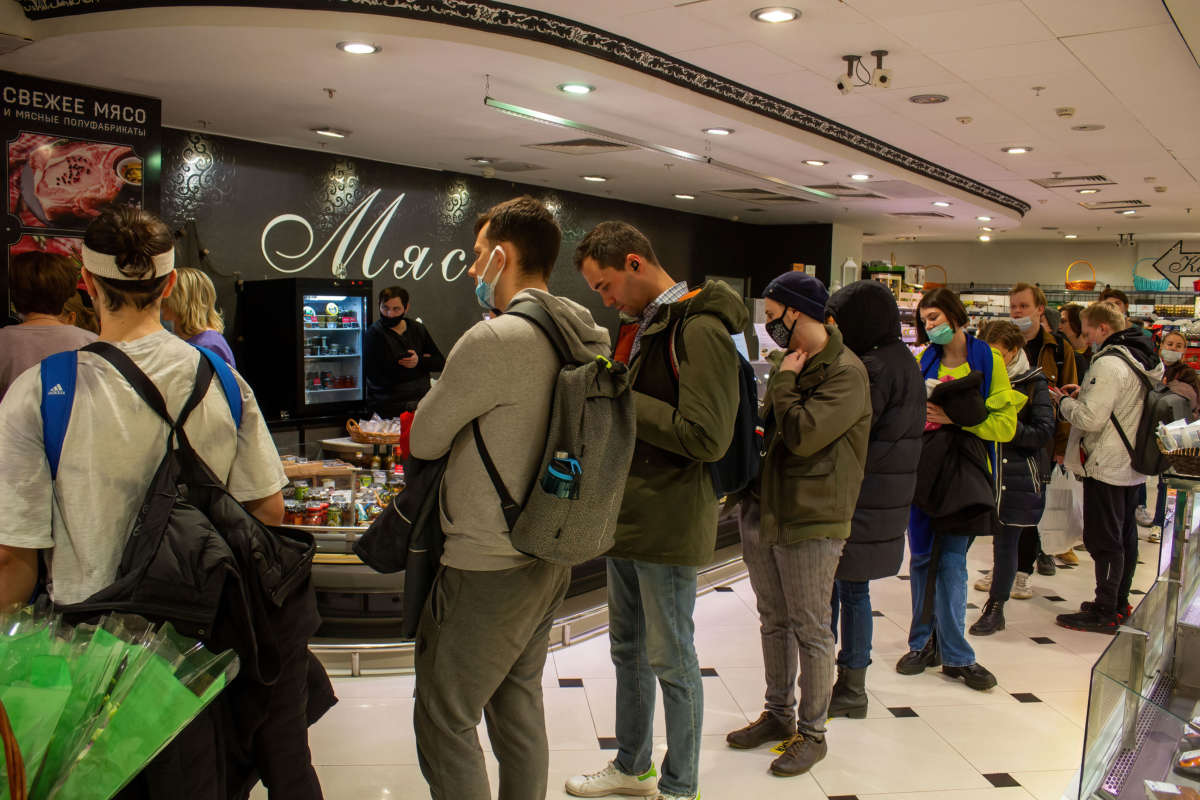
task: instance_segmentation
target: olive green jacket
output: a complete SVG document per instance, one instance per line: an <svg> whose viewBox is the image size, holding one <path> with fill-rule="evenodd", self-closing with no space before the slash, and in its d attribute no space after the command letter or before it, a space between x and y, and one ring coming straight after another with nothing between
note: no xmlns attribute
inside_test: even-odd
<svg viewBox="0 0 1200 800"><path fill-rule="evenodd" d="M662 306L642 336L639 352L631 365L637 420L637 445L627 480L614 545L608 556L681 566L707 566L713 557L719 508L709 464L722 458L731 443L739 399L738 356L730 335L744 331L749 318L743 299L721 282L711 281L677 302ZM674 333L679 374L677 381L672 374L669 347Z"/></svg>
<svg viewBox="0 0 1200 800"><path fill-rule="evenodd" d="M868 375L860 359L844 345L840 331L828 325L829 341L819 353L809 358L800 374L778 368L783 354L776 354L761 412L766 421L767 451L760 480L762 540L767 543L788 545L815 538L848 538L863 478L872 413Z"/></svg>

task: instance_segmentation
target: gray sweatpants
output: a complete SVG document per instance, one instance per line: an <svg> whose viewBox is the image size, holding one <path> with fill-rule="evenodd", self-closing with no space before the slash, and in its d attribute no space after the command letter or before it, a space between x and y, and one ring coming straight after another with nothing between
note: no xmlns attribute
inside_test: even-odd
<svg viewBox="0 0 1200 800"><path fill-rule="evenodd" d="M476 729L482 716L486 716L488 734L500 768L499 800L545 800L549 759L541 682L548 646L548 635L570 580L570 569L535 560L524 566L498 571L467 571L444 567L424 608L416 641L416 698L414 722L420 767L435 800L490 800L492 795Z"/></svg>
<svg viewBox="0 0 1200 800"><path fill-rule="evenodd" d="M756 597L759 615L766 684L765 709L789 726L795 719L798 732L819 738L823 737L835 674L835 640L831 625L831 598L836 571L844 545L844 540L827 538L808 540L792 545L766 545L760 540L760 510L758 504L748 499L743 502L739 518L743 545L743 556ZM800 692L798 719L795 688L798 684Z"/></svg>

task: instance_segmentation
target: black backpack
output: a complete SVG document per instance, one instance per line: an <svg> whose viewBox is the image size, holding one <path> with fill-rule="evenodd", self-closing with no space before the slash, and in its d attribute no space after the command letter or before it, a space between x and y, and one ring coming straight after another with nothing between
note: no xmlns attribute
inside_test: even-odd
<svg viewBox="0 0 1200 800"><path fill-rule="evenodd" d="M731 444L724 455L717 461L709 465L715 491L718 498L738 493L752 484L759 476L766 453L765 428L760 417L756 374L753 367L746 358L737 351L739 400ZM675 322L669 338L669 358L673 376L677 385L679 376L679 351L677 341L681 323Z"/></svg>
<svg viewBox="0 0 1200 800"><path fill-rule="evenodd" d="M1157 475L1167 470L1169 464L1165 456L1158 447L1157 436L1158 425L1188 418L1190 411L1190 403L1186 398L1173 392L1164 384L1151 382L1130 356L1119 348L1108 348L1096 357L1112 355L1121 357L1138 377L1145 390L1144 402L1136 433L1136 437L1132 443L1113 412L1110 418L1122 442L1129 453L1133 469L1144 475Z"/></svg>

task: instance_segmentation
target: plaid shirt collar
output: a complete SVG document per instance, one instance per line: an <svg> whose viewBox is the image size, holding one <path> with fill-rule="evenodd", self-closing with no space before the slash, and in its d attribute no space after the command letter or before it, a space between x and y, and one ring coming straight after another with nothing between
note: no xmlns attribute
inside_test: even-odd
<svg viewBox="0 0 1200 800"><path fill-rule="evenodd" d="M664 305L676 302L684 297L688 291L688 286L686 282L679 282L669 288L661 294L644 309L640 319L638 331L631 350L630 362L635 358L640 348L640 341L643 333L655 317L659 309Z"/></svg>

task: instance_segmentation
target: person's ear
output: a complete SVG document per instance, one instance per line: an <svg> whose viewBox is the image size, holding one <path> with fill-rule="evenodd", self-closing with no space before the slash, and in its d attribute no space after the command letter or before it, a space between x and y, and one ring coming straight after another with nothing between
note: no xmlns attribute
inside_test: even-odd
<svg viewBox="0 0 1200 800"><path fill-rule="evenodd" d="M168 279L159 300L163 300L170 296L177 284L178 278L178 271L173 271L168 275Z"/></svg>
<svg viewBox="0 0 1200 800"><path fill-rule="evenodd" d="M81 277L84 283L85 289L89 296L93 301L97 300L99 296L96 284L90 272L85 268L81 267Z"/></svg>
<svg viewBox="0 0 1200 800"><path fill-rule="evenodd" d="M636 273L641 269L641 258L635 254L629 253L626 257L626 268Z"/></svg>

